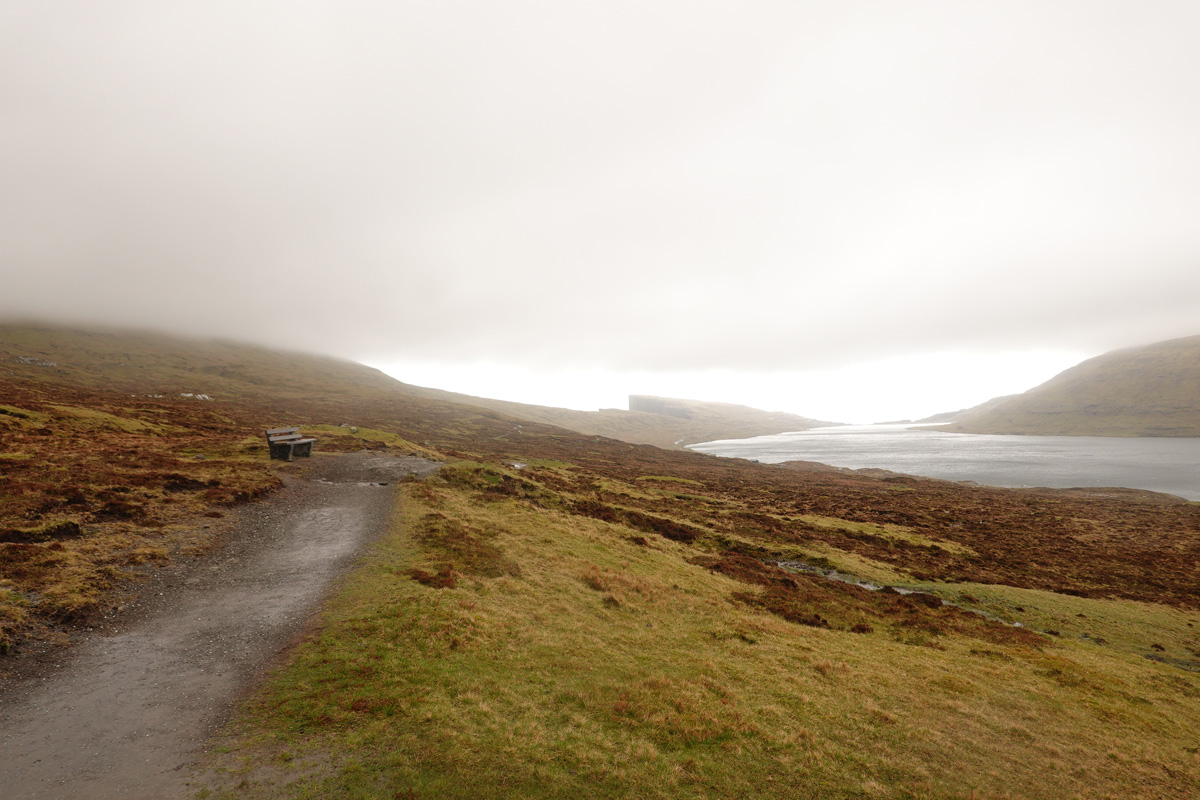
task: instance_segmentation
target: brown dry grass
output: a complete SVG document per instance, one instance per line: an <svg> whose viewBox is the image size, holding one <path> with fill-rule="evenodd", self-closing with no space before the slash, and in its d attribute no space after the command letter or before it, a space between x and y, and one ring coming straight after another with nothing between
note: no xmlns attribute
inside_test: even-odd
<svg viewBox="0 0 1200 800"><path fill-rule="evenodd" d="M0 650L29 625L80 619L100 607L116 586L137 576L136 566L165 562L175 550L203 547L208 537L204 527L223 515L223 508L259 497L280 484L262 459L262 447L237 426L195 403L172 403L61 389L51 393L40 387L11 381L5 388L5 414L0 416L0 446L6 487L0 497L0 582L6 593L0 602Z"/></svg>

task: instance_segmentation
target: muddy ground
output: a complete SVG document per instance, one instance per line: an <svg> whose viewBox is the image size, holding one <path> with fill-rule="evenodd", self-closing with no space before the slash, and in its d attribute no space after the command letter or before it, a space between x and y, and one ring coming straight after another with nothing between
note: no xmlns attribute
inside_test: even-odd
<svg viewBox="0 0 1200 800"><path fill-rule="evenodd" d="M356 562L364 547L385 532L395 495L394 482L409 474L427 475L438 467L433 461L364 452L314 458L301 477L285 477L285 487L264 501L248 505L238 512L222 545L210 555L155 574L122 610L98 619L67 648L31 659L0 687L0 795L6 800L92 797L161 799L190 796L187 766L267 668L310 621L338 575Z"/></svg>

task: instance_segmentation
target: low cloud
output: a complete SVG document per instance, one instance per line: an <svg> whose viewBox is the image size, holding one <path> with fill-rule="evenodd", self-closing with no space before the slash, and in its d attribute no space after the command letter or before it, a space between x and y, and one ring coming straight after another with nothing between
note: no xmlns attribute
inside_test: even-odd
<svg viewBox="0 0 1200 800"><path fill-rule="evenodd" d="M12 2L0 27L0 250L0 315L137 326L235 338L367 359L465 364L480 360L532 369L594 368L621 371L804 370L954 348L995 352L1042 348L1089 352L1194 333L1200 314L1200 150L1200 59L1194 46L1200 22L1187 4L950 4L682 3L126 3Z"/></svg>

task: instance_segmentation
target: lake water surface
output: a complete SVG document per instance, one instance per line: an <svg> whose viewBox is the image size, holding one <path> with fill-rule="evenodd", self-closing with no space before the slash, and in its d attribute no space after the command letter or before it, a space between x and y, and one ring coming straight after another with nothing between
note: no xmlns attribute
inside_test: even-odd
<svg viewBox="0 0 1200 800"><path fill-rule="evenodd" d="M691 449L715 455L755 459L768 464L803 459L851 469L878 468L920 476L1009 487L1129 487L1169 493L1200 502L1200 438L1139 438L1028 436L957 434L907 425L858 425L829 427L747 439L718 441L691 445Z"/></svg>

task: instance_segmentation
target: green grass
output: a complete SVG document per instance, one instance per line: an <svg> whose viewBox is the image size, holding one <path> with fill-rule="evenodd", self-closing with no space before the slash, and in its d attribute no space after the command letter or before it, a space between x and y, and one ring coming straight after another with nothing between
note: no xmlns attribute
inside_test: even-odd
<svg viewBox="0 0 1200 800"><path fill-rule="evenodd" d="M972 549L956 542L930 539L900 525L857 522L841 519L809 515L805 515L798 519L819 529L828 530L850 535L863 535L877 537L886 541L901 542L922 547L935 547L960 556L971 556L978 555Z"/></svg>
<svg viewBox="0 0 1200 800"><path fill-rule="evenodd" d="M915 582L906 585L935 592L946 599L1040 631L1053 631L1063 647L1078 647L1089 652L1096 650L1139 658L1158 656L1190 664L1200 672L1200 612L1140 602L1081 598L1049 592L1013 587L965 583L945 584Z"/></svg>
<svg viewBox="0 0 1200 800"><path fill-rule="evenodd" d="M556 469L569 469L572 465L566 462L555 459L539 458L532 458L525 461L529 466Z"/></svg>
<svg viewBox="0 0 1200 800"><path fill-rule="evenodd" d="M946 635L901 641L885 632L858 634L794 624L733 599L746 585L694 563L693 548L659 537L640 538L623 526L485 493L499 467L462 463L445 478L407 486L391 533L330 606L321 627L249 702L210 763L204 797L323 798L778 797L782 798L1191 797L1200 791L1196 731L1200 725L1200 682L1195 675L1125 651L1121 625L1160 624L1159 638L1180 644L1190 615L1154 606L962 585L981 605L1013 603L1060 620L1084 612L1115 642L1111 648L1049 636L1037 647ZM451 570L454 588L432 588L411 578L413 570ZM457 529L456 543L428 532ZM516 569L491 569L498 560Z"/></svg>
<svg viewBox="0 0 1200 800"><path fill-rule="evenodd" d="M353 449L365 445L375 445L425 457L438 459L442 457L436 450L413 443L393 432L362 426L352 426L318 424L303 426L302 433L319 438L319 447L325 450Z"/></svg>
<svg viewBox="0 0 1200 800"><path fill-rule="evenodd" d="M650 481L674 483L696 486L703 486L701 482L684 478L670 476L648 475L644 475L637 478L640 481Z"/></svg>
<svg viewBox="0 0 1200 800"><path fill-rule="evenodd" d="M92 408L76 407L53 404L51 406L58 415L73 418L73 428L76 433L84 433L100 429L112 430L136 434L160 435L165 432L161 425L146 422L132 417L109 413Z"/></svg>
<svg viewBox="0 0 1200 800"><path fill-rule="evenodd" d="M0 405L0 421L13 425L24 427L39 427L45 424L49 417L48 414L8 405Z"/></svg>
<svg viewBox="0 0 1200 800"><path fill-rule="evenodd" d="M841 573L854 576L862 580L880 585L891 585L910 586L915 585L914 579L907 572L860 555L833 547L824 543L816 542L797 548L793 556L797 560L806 561L816 565L834 569Z"/></svg>

